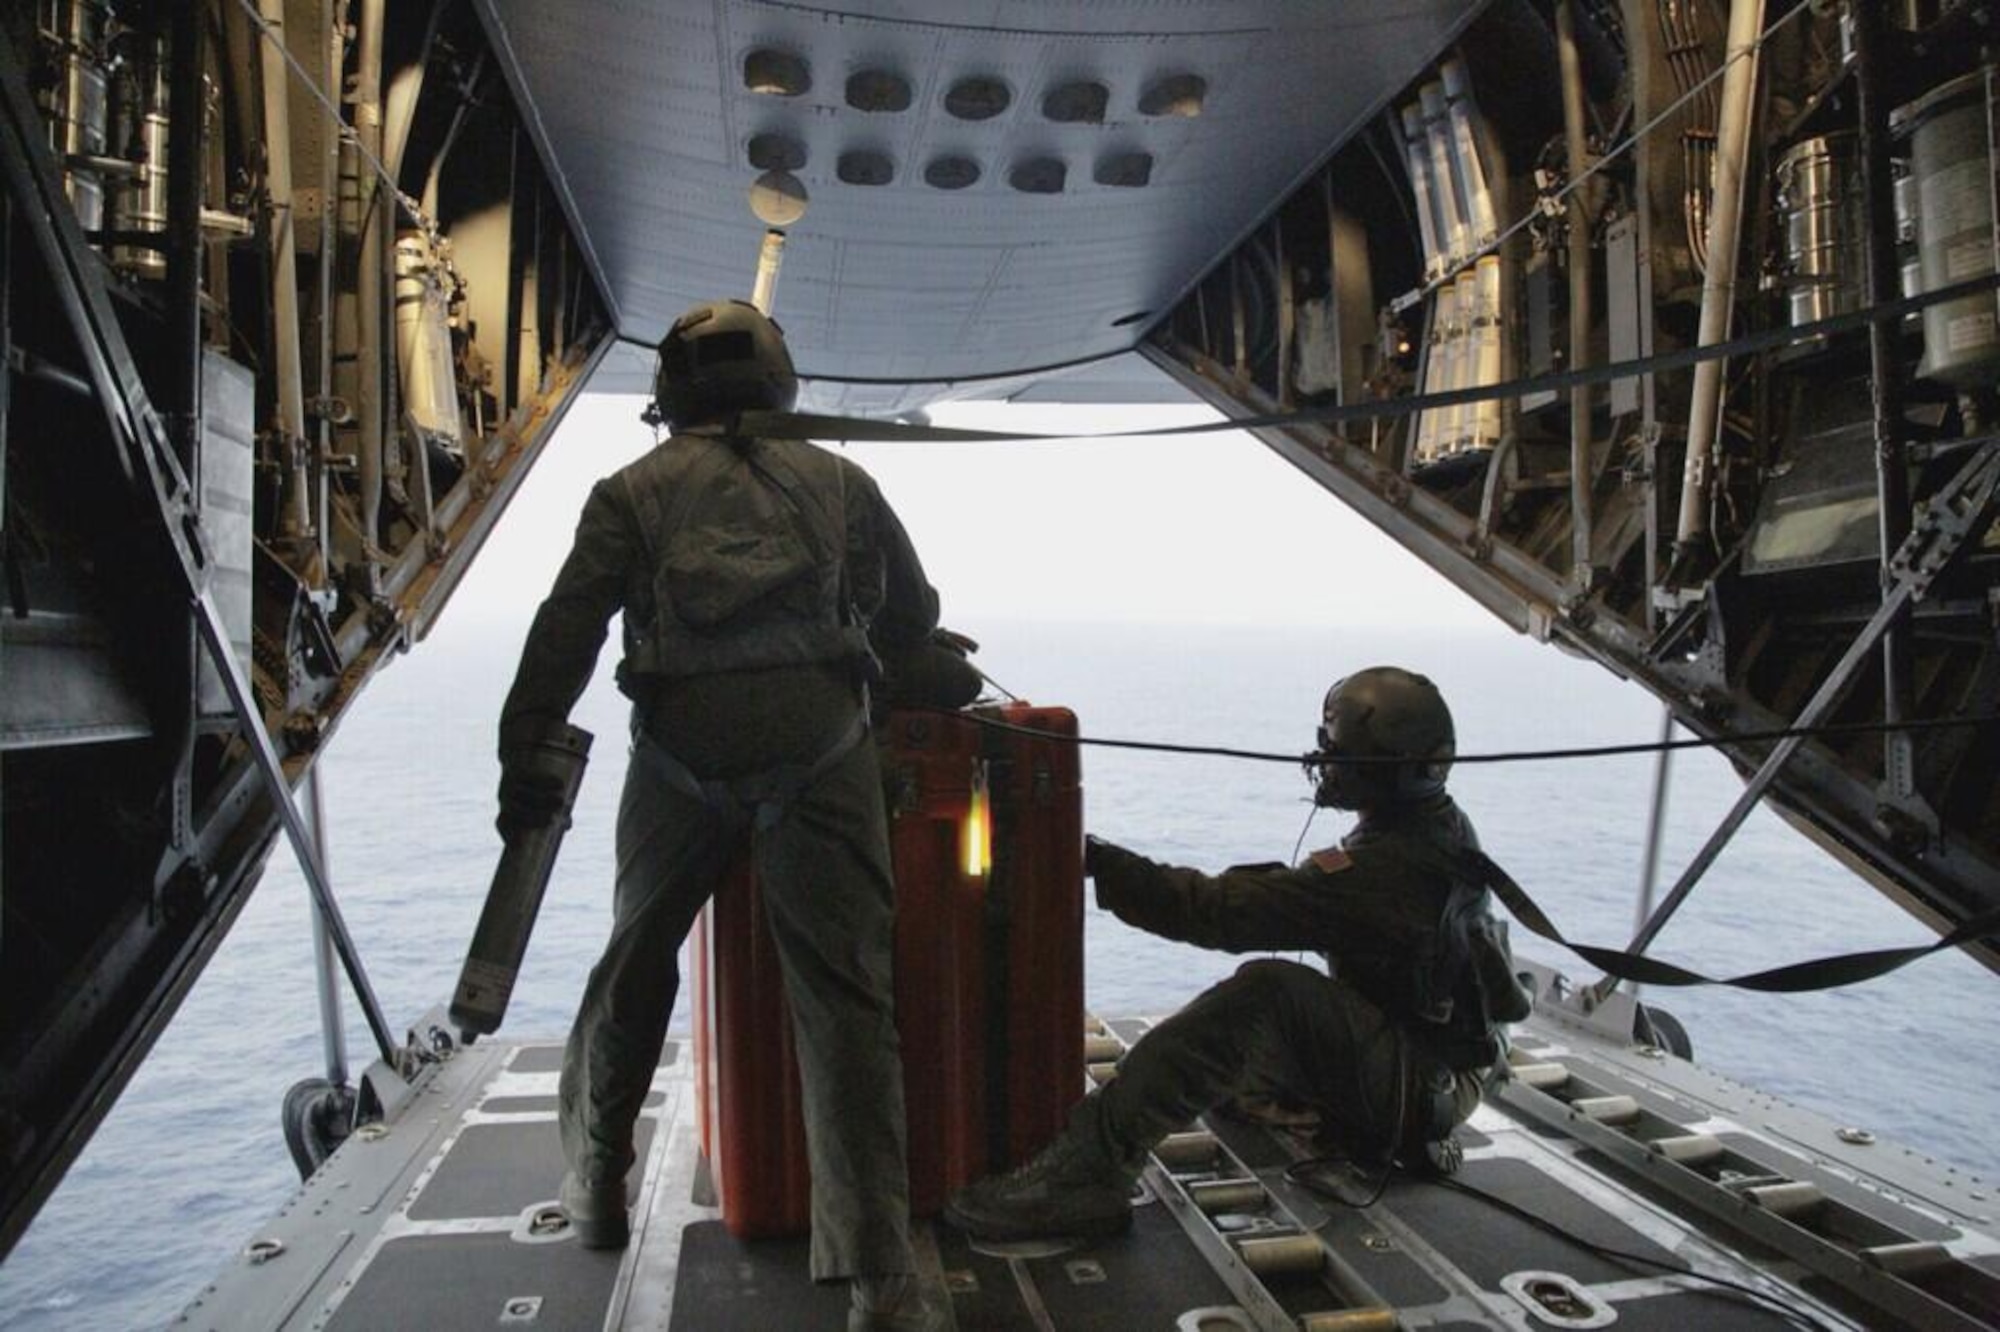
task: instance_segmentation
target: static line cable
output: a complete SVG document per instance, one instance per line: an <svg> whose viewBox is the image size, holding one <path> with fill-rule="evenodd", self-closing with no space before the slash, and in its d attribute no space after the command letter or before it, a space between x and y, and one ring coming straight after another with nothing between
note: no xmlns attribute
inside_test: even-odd
<svg viewBox="0 0 2000 1332"><path fill-rule="evenodd" d="M1949 717L1825 724L1621 744L1460 754L1450 760L1455 765L1577 760L1669 752L1684 749L1719 748L1727 745L1898 732L1946 730L2000 723L2000 712ZM1318 752L1287 753L1205 745L1063 734L1013 723L973 711L927 708L921 710L966 717L983 727L1037 739L1100 748L1311 765L1339 762L1360 767L1409 762L1394 756L1336 756Z"/></svg>
<svg viewBox="0 0 2000 1332"><path fill-rule="evenodd" d="M1602 155L1547 199L1548 206L1559 205L1616 159L1625 155L1689 103L1723 77L1736 62L1755 55L1791 21L1814 6L1805 0L1801 0L1767 27L1762 34L1740 51L1727 55L1716 68ZM1478 259L1497 252L1500 246L1543 216L1541 203L1491 239L1473 249L1453 267L1428 284L1405 293L1390 302L1390 308L1400 314L1474 266Z"/></svg>
<svg viewBox="0 0 2000 1332"><path fill-rule="evenodd" d="M382 161L362 144L358 130L345 119L339 107L313 79L289 49L280 32L259 12L255 0L239 0L240 6L267 41L271 42L307 92L327 113L341 142L354 150L433 243L440 239L441 233L435 222L426 215L418 200L402 191Z"/></svg>

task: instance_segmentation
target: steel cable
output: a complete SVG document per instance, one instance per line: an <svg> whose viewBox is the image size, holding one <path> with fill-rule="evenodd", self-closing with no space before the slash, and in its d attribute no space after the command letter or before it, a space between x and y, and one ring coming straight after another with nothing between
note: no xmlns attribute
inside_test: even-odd
<svg viewBox="0 0 2000 1332"><path fill-rule="evenodd" d="M1504 751L1454 755L1453 765L1466 765L1594 759L1780 741L1795 738L1818 739L1845 736L1955 729L2000 723L2000 712L1939 718L1825 724L1619 744ZM1064 734L1012 723L977 711L959 712L938 707L919 710L966 716L982 727L1024 736L1089 747L1294 764L1311 766L1333 762L1363 766L1409 762L1407 758L1388 756L1336 756L1318 752L1285 753L1220 746Z"/></svg>

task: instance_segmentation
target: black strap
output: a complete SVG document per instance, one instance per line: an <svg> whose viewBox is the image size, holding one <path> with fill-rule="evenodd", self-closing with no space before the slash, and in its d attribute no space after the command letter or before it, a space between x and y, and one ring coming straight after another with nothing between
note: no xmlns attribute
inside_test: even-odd
<svg viewBox="0 0 2000 1332"><path fill-rule="evenodd" d="M1011 953L1014 930L1012 898L1017 870L1014 853L1016 832L1021 820L1009 774L1024 748L1018 739L988 729L982 732L981 754L987 768L988 816L991 821L992 860L987 872L981 922L985 983L985 1098L987 1168L995 1173L1015 1165L1011 1151L1012 1118L1010 1025L1014 1003L1033 1003L1035 997L1013 993L1016 983L1025 979L1014 974Z"/></svg>
<svg viewBox="0 0 2000 1332"><path fill-rule="evenodd" d="M865 698L854 719L831 747L809 763L789 763L737 778L711 780L700 778L641 724L635 729L633 757L652 763L672 787L701 802L709 814L735 829L747 823L764 832L783 819L795 802L813 787L864 740L869 731L869 715Z"/></svg>
<svg viewBox="0 0 2000 1332"><path fill-rule="evenodd" d="M1623 950L1572 942L1562 935L1542 910L1507 872L1482 852L1473 851L1468 856L1472 878L1485 882L1526 930L1565 947L1615 978L1651 985L1673 987L1717 985L1762 992L1793 993L1836 988L1880 977L1929 955L1979 940L2000 936L2000 908L1974 916L1931 944L1856 952L1809 960L1729 978L1714 978L1656 958Z"/></svg>

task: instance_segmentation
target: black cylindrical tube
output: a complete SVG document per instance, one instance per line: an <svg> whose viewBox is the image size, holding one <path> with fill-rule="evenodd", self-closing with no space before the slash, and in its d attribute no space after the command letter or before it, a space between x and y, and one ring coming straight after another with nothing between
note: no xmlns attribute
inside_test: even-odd
<svg viewBox="0 0 2000 1332"><path fill-rule="evenodd" d="M516 761L561 784L561 811L544 826L519 832L507 839L449 1009L464 1041L497 1031L504 1017L583 778L593 736L579 727L566 726L525 747Z"/></svg>

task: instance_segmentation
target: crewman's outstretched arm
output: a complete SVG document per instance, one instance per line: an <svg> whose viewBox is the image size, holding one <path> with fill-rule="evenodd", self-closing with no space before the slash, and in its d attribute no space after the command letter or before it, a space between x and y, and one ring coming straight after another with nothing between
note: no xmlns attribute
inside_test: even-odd
<svg viewBox="0 0 2000 1332"><path fill-rule="evenodd" d="M1135 927L1164 937L1224 951L1321 950L1337 947L1345 934L1380 915L1385 925L1391 918L1393 888L1369 867L1337 852L1324 853L1294 868L1276 865L1235 868L1213 876L1194 869L1163 865L1111 843L1092 838L1088 859L1099 905Z"/></svg>

